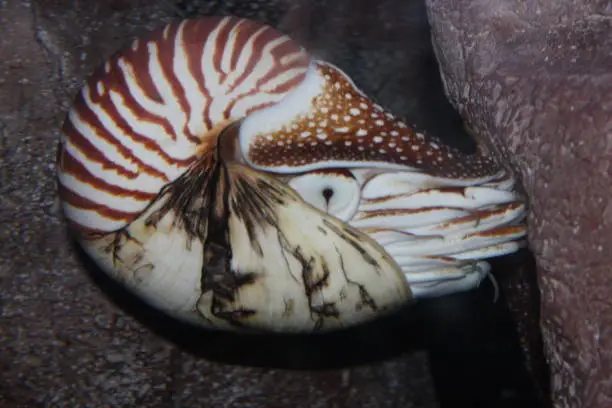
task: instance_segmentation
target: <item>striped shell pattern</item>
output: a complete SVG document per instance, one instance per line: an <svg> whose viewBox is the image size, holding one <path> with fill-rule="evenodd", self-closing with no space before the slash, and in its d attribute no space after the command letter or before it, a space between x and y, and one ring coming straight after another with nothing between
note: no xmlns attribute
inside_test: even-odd
<svg viewBox="0 0 612 408"><path fill-rule="evenodd" d="M67 218L84 249L104 270L152 305L181 320L212 328L298 332L335 329L354 325L401 307L415 298L439 295L474 288L490 271L486 258L517 251L525 234L525 205L513 188L512 176L481 153L468 155L413 130L369 98L336 66L311 58L303 48L271 27L235 17L205 17L166 26L138 39L112 57L86 81L64 123L58 155L59 192Z"/></svg>

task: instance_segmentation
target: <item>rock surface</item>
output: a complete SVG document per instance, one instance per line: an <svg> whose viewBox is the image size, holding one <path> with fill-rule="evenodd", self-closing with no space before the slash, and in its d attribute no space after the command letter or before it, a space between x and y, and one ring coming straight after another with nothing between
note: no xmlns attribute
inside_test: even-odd
<svg viewBox="0 0 612 408"><path fill-rule="evenodd" d="M612 405L612 331L612 284L609 276L612 259L609 238L612 234L611 208L612 70L612 9L609 1L572 1L554 2L497 0L475 1L427 0L434 41L449 95L460 112L477 131L505 148L501 151L521 174L524 186L531 201L530 242L536 259L541 296L541 323L547 357L550 364L553 402L556 407L608 407Z"/></svg>

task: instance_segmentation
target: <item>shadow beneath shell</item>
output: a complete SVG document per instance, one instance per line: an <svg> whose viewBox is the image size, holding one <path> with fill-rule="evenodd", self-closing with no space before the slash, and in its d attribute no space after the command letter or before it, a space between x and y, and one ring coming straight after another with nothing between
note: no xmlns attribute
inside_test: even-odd
<svg viewBox="0 0 612 408"><path fill-rule="evenodd" d="M514 340L516 334L508 334L511 330L504 301L500 299L494 304L492 285L487 281L478 290L422 301L369 323L343 330L329 333L292 335L276 334L243 334L205 329L182 322L168 316L145 303L107 275L74 243L79 255L91 278L116 305L159 336L173 343L184 351L201 358L225 364L304 370L344 368L387 360L416 351L428 351L432 365L440 358L447 359L463 355L461 364L469 364L472 360L493 357L500 365L497 350L508 351L507 344L499 338L510 335Z"/></svg>
<svg viewBox="0 0 612 408"><path fill-rule="evenodd" d="M432 376L441 408L449 407L528 408L550 407L547 383L548 379L538 323L539 296L531 254L524 250L518 253L490 261L500 288L499 298L493 305L492 290L477 290L445 297L423 304L420 312L425 316L422 329L425 334Z"/></svg>
<svg viewBox="0 0 612 408"><path fill-rule="evenodd" d="M527 372L513 317L509 312L504 294L494 303L494 288L487 280L476 290L418 302L395 313L367 324L340 331L322 334L298 335L266 334L245 334L208 330L178 321L149 306L103 272L93 262L75 243L82 261L85 265L91 278L115 304L150 330L193 356L215 362L225 364L277 369L310 370L342 369L360 365L380 363L414 352L427 352L434 384L441 407L467 406L495 408L522 406L527 408L549 406L541 402L542 395L535 389L531 374ZM518 254L492 263L495 270L499 270L503 282L525 255Z"/></svg>
<svg viewBox="0 0 612 408"><path fill-rule="evenodd" d="M422 324L418 315L414 310L417 306L407 307L393 314L364 325L330 333L285 335L286 334L244 334L206 329L179 321L150 306L102 271L75 241L74 246L91 279L113 303L156 334L173 343L186 352L208 360L222 363L272 368L301 369L323 369L342 368L386 360L413 350L422 350L425 346L425 340L419 328Z"/></svg>

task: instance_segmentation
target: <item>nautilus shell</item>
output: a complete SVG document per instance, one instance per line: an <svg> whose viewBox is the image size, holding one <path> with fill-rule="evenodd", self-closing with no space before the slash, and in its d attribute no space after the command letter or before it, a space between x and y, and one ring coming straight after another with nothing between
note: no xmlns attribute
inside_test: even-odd
<svg viewBox="0 0 612 408"><path fill-rule="evenodd" d="M361 92L346 74L332 64L312 58L302 47L269 26L233 17L207 17L170 24L137 40L111 58L86 81L64 123L58 155L59 192L67 218L85 251L109 274L152 305L180 319L211 328L303 332L349 327L389 312L417 298L473 289L490 271L484 259L516 251L525 232L525 205L513 188L513 176L481 152L469 156L410 128Z"/></svg>

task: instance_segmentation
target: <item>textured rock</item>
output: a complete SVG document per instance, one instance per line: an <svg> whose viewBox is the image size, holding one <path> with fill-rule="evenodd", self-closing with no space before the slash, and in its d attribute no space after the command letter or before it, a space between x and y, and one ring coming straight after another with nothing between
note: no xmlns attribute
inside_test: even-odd
<svg viewBox="0 0 612 408"><path fill-rule="evenodd" d="M506 0L482 1L427 0L434 38L450 98L476 131L504 147L499 153L509 159L522 176L524 187L531 200L530 243L536 259L541 293L541 321L547 357L550 363L553 403L559 407L608 407L612 405L612 365L610 347L612 340L611 282L608 277L612 256L609 241L612 231L610 219L611 197L612 73L612 10L608 1L520 2Z"/></svg>

